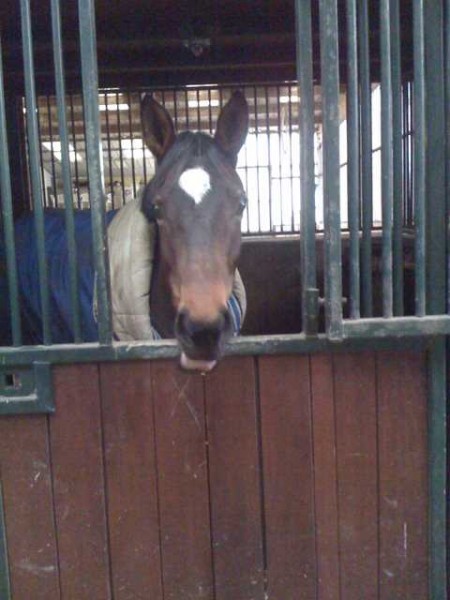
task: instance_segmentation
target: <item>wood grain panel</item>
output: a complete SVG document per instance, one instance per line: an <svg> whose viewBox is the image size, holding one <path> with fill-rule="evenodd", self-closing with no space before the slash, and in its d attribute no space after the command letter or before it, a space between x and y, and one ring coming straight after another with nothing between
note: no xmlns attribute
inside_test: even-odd
<svg viewBox="0 0 450 600"><path fill-rule="evenodd" d="M375 361L372 353L337 354L333 357L335 394L338 482L340 569L341 597L347 600L375 600L378 596L378 549L377 426Z"/></svg>
<svg viewBox="0 0 450 600"><path fill-rule="evenodd" d="M147 598L158 600L162 598L159 526L153 415L153 406L151 388L151 366L149 362L105 364L100 366L107 492L108 523L110 536L113 595L116 600Z"/></svg>
<svg viewBox="0 0 450 600"><path fill-rule="evenodd" d="M385 600L411 598L427 598L427 567L428 546L427 523L427 420L425 355L418 353L406 353L384 352L378 354L379 419L380 473L380 598Z"/></svg>
<svg viewBox="0 0 450 600"><path fill-rule="evenodd" d="M206 435L203 382L203 376L183 373L174 361L161 361L153 364L152 374L155 414L156 446L160 512L164 600L176 600L194 598L200 600L213 598L212 552L211 547Z"/></svg>
<svg viewBox="0 0 450 600"><path fill-rule="evenodd" d="M105 510L105 503L99 379L98 366L85 364L55 367L54 378L56 413L50 419L51 445L54 478L55 506L60 564L62 597L80 600L106 599L110 597L109 562L107 547L107 532Z"/></svg>
<svg viewBox="0 0 450 600"><path fill-rule="evenodd" d="M340 596L339 587L339 547L338 522L337 477L335 422L332 357L324 354L311 356L311 377L313 428L315 505L317 562L317 600L339 600Z"/></svg>
<svg viewBox="0 0 450 600"><path fill-rule="evenodd" d="M0 418L0 467L4 504L12 598L17 599L56 600L60 598L57 551L53 511L53 504L48 439L47 416L18 416Z"/></svg>
<svg viewBox="0 0 450 600"><path fill-rule="evenodd" d="M215 600L250 600L264 597L264 575L258 434L254 359L247 357L237 357L224 360L212 374L205 378L206 389L207 422L209 457L211 508L211 520L213 545Z"/></svg>
<svg viewBox="0 0 450 600"><path fill-rule="evenodd" d="M268 599L296 600L300 598L316 598L316 573L314 519L310 379L309 358L304 356L272 356L259 359L264 488L267 557Z"/></svg>

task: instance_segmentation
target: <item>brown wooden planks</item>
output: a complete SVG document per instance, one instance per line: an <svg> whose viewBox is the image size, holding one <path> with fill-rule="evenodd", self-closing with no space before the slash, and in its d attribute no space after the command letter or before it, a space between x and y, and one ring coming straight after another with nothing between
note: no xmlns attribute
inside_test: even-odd
<svg viewBox="0 0 450 600"><path fill-rule="evenodd" d="M427 537L427 418L425 356L420 353L405 353L383 352L378 355L379 407L380 487L380 599L427 598L427 558L428 552Z"/></svg>
<svg viewBox="0 0 450 600"><path fill-rule="evenodd" d="M58 575L58 565L53 510L49 453L48 448L47 416L19 416L0 418L0 464L8 549L12 599L55 600L60 598Z"/></svg>
<svg viewBox="0 0 450 600"><path fill-rule="evenodd" d="M115 600L146 599L158 600L162 598L160 547L154 436L153 409L150 374L151 366L149 362L105 364L100 366L101 380L107 495L108 520L110 536L113 595Z"/></svg>
<svg viewBox="0 0 450 600"><path fill-rule="evenodd" d="M330 355L322 354L311 356L311 380L313 428L314 462L315 515L316 525L317 571L317 599L322 600L339 600L340 596L339 585L339 546L338 523L337 481L335 418L332 359Z"/></svg>
<svg viewBox="0 0 450 600"><path fill-rule="evenodd" d="M213 544L215 600L251 600L264 597L264 573L260 481L255 374L254 359L247 357L238 357L224 360L214 372L206 378L206 395L211 505L211 523Z"/></svg>
<svg viewBox="0 0 450 600"><path fill-rule="evenodd" d="M275 356L259 358L262 438L267 559L268 599L296 600L300 598L316 598L316 572L314 532L312 453L309 358L304 356Z"/></svg>
<svg viewBox="0 0 450 600"><path fill-rule="evenodd" d="M347 600L370 600L378 598L378 488L376 394L375 358L371 352L338 354L333 357L334 371L338 481L339 533L341 597Z"/></svg>
<svg viewBox="0 0 450 600"><path fill-rule="evenodd" d="M156 444L162 551L163 586L164 600L197 599L213 600L213 584L207 463L206 433L204 407L203 379L201 375L183 373L174 361L154 362L152 370L153 390L155 409Z"/></svg>
<svg viewBox="0 0 450 600"><path fill-rule="evenodd" d="M55 368L54 377L56 412L51 418L51 447L54 477L55 505L60 565L62 597L80 600L105 599L110 598L109 563L107 551L107 534L105 510L103 460L101 428L100 393L98 367L94 365L72 365Z"/></svg>

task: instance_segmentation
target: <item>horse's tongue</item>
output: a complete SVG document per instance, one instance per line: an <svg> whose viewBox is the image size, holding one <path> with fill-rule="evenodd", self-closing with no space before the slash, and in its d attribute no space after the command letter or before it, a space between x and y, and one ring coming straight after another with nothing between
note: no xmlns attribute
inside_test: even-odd
<svg viewBox="0 0 450 600"><path fill-rule="evenodd" d="M195 370L206 373L212 370L216 366L217 361L209 361L195 360L191 359L183 352L181 355L181 365L184 369L191 370Z"/></svg>

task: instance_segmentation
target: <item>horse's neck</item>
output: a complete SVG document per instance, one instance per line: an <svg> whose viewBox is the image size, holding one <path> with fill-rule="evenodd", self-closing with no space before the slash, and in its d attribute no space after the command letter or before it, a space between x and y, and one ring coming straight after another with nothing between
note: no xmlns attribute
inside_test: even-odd
<svg viewBox="0 0 450 600"><path fill-rule="evenodd" d="M150 294L150 317L152 325L159 335L164 338L169 338L174 337L174 325L176 316L176 312L172 303L167 267L161 257L159 243L159 235L157 232L154 252L154 256Z"/></svg>

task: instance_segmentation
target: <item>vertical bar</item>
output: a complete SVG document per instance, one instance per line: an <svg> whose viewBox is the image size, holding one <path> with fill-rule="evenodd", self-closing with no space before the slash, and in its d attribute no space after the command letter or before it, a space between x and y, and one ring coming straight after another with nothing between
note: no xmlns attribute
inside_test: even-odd
<svg viewBox="0 0 450 600"><path fill-rule="evenodd" d="M105 115L106 134L107 142L108 170L109 174L109 188L111 196L111 205L113 209L115 208L114 199L114 179L112 161L112 154L111 139L109 117L108 97L108 93L106 92L104 93Z"/></svg>
<svg viewBox="0 0 450 600"><path fill-rule="evenodd" d="M52 180L52 185L55 199L54 202L55 202L54 207L58 207L57 190L56 166L55 159L55 153L54 149L55 143L53 127L51 109L50 96L47 94L46 99L47 117L49 130L48 130L51 146L51 158ZM44 198L47 191L44 181ZM42 140L42 136L40 131L40 140ZM40 146L42 149L42 142ZM42 160L42 166L44 164Z"/></svg>
<svg viewBox="0 0 450 600"><path fill-rule="evenodd" d="M96 282L98 309L99 339L100 344L110 344L112 340L111 308L109 282L109 270L105 219L104 194L102 176L102 162L98 98L98 79L96 49L95 16L93 0L78 0L82 74L84 111L86 122L86 152L89 169L89 188L93 237L94 264L96 275Z"/></svg>
<svg viewBox="0 0 450 600"><path fill-rule="evenodd" d="M392 59L390 29L391 19L391 0L380 0L380 33L381 55L381 127L382 199L382 280L383 302L383 317L393 317L393 258L392 254L393 232L393 140L392 115L393 111L392 102Z"/></svg>
<svg viewBox="0 0 450 600"><path fill-rule="evenodd" d="M310 302L312 294L318 296L317 289L315 229L315 189L314 146L314 106L313 61L311 19L311 7L310 2L296 0L296 36L297 76L299 83L300 104L299 111L300 146L300 174L301 206L300 224L302 291L302 328L306 335L317 333L318 325L318 305Z"/></svg>
<svg viewBox="0 0 450 600"><path fill-rule="evenodd" d="M446 309L446 278L448 257L446 252L447 230L446 197L446 153L445 149L446 135L444 124L446 115L444 77L444 24L443 2L424 2L425 70L425 89L433 92L426 94L425 106L426 124L426 140L425 179L426 183L425 196L428 200L426 207L426 268L427 314L444 314ZM446 506L446 416L446 399L447 395L446 374L446 356L445 339L439 338L434 343L429 354L429 389L430 515L430 598L434 599L446 598L446 573L447 563L446 530L447 519Z"/></svg>
<svg viewBox="0 0 450 600"><path fill-rule="evenodd" d="M132 108L131 95L129 89L126 94L127 102L129 107L128 112L128 116L130 136L131 152L131 162L132 176L133 194L133 198L136 198L137 193L136 178L135 160L134 149L134 137L132 117Z"/></svg>
<svg viewBox="0 0 450 600"><path fill-rule="evenodd" d="M267 145L267 150L268 162L267 160L268 172L269 188L268 192L269 196L269 229L271 233L273 230L273 217L272 210L273 212L272 199L272 170L270 157L271 155L271 143L270 120L270 103L268 90L268 86L266 84L263 89L264 89L266 110L266 119Z"/></svg>
<svg viewBox="0 0 450 600"><path fill-rule="evenodd" d="M349 213L350 293L350 318L355 319L360 318L360 251L359 247L360 209L360 171L359 167L360 151L358 72L357 26L356 9L356 0L347 0L347 66L348 70L347 77L347 123L348 129L347 139L348 155L347 168Z"/></svg>
<svg viewBox="0 0 450 600"><path fill-rule="evenodd" d="M328 336L332 339L340 339L342 335L342 293L340 207L340 174L339 151L339 64L337 0L323 0L320 5L321 81L322 85L323 132L324 210L325 230L324 234L325 248L325 317Z"/></svg>
<svg viewBox="0 0 450 600"><path fill-rule="evenodd" d="M122 191L122 207L125 203L126 189L124 166L123 150L122 145L122 128L121 124L120 103L120 99L117 91L115 97L118 134L118 149L119 153L120 175Z"/></svg>
<svg viewBox="0 0 450 600"><path fill-rule="evenodd" d="M361 0L358 5L358 36L359 56L358 60L361 98L360 103L361 133L361 172L362 228L361 261L362 270L361 279L361 309L363 317L370 317L373 313L372 250L373 204L372 179L372 117L371 94L370 56L369 41L369 27L368 4L367 0Z"/></svg>
<svg viewBox="0 0 450 600"><path fill-rule="evenodd" d="M0 597L3 600L11 600L11 594L9 573L8 556L7 549L6 528L4 511L3 494L2 488L0 482Z"/></svg>
<svg viewBox="0 0 450 600"><path fill-rule="evenodd" d="M37 246L42 324L42 338L44 344L49 344L51 340L49 308L50 303L48 281L48 272L46 260L43 199L42 194L42 181L39 162L39 142L36 94L34 84L34 71L30 7L29 0L21 0L21 22L24 68L26 105L27 133L30 171L32 187L33 205Z"/></svg>
<svg viewBox="0 0 450 600"><path fill-rule="evenodd" d="M417 316L424 316L426 312L426 246L425 197L425 106L424 37L423 0L414 0L413 7L413 25L414 71L414 194L415 219L415 263L416 267L415 288L415 303Z"/></svg>
<svg viewBox="0 0 450 600"><path fill-rule="evenodd" d="M399 0L391 0L391 26L390 33L392 57L392 87L393 93L392 116L393 138L393 311L396 316L404 315L403 286L403 213L402 166L402 92L401 69L401 40L399 6Z"/></svg>
<svg viewBox="0 0 450 600"><path fill-rule="evenodd" d="M19 346L22 342L19 302L18 283L15 248L12 195L9 153L7 137L6 114L4 88L2 45L0 35L0 154L2 158L0 161L0 189L4 236L6 254L11 324L12 342L14 346Z"/></svg>
<svg viewBox="0 0 450 600"><path fill-rule="evenodd" d="M72 141L75 154L77 154L76 127L75 114L74 109L73 94L70 94L70 118L72 133ZM81 202L80 187L79 182L80 182L78 166L77 161L75 161L75 185L77 196L77 208L80 209L81 207Z"/></svg>
<svg viewBox="0 0 450 600"><path fill-rule="evenodd" d="M284 230L283 229L283 165L282 156L283 152L282 135L282 128L281 107L280 100L282 89L279 85L276 88L277 115L278 137L278 172L279 182L278 189L279 187L280 210L280 231Z"/></svg>
<svg viewBox="0 0 450 600"><path fill-rule="evenodd" d="M256 174L257 186L258 226L258 233L262 233L261 216L261 199L260 176L260 167L259 154L256 150ZM259 136L258 127L259 125L258 108L257 89L255 85L253 89L254 107L255 129L256 149L258 149L258 140Z"/></svg>
<svg viewBox="0 0 450 600"><path fill-rule="evenodd" d="M71 304L74 336L74 342L81 342L80 304L80 299L77 271L77 250L75 238L74 213L72 193L69 142L66 113L66 98L62 49L61 18L59 0L51 0L53 47L55 71L56 97L58 114L59 134L61 146L61 163L63 183L65 214L65 220L67 241Z"/></svg>

